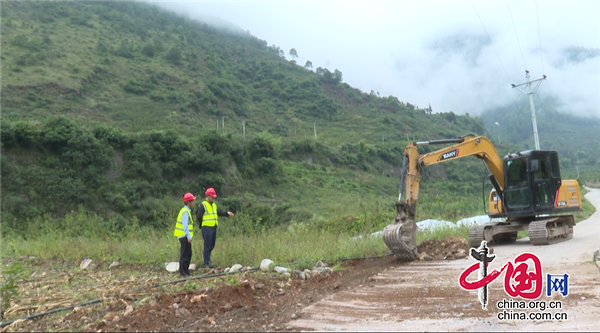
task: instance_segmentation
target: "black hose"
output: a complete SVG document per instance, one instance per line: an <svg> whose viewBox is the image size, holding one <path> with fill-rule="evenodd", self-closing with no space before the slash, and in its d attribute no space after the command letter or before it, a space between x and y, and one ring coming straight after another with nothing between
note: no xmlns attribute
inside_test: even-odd
<svg viewBox="0 0 600 333"><path fill-rule="evenodd" d="M53 313L62 311L74 308L79 306L80 307L102 302L101 298L88 302L57 309L17 319L6 322L0 323L0 328L11 324L17 321L23 320L27 320L32 319L43 316ZM150 286L143 287L132 290L134 292L154 288L165 285L178 283L192 280L209 278L222 276L232 274L227 272L228 273L221 273L185 278L157 284ZM367 259L382 258L387 256L394 255L391 253L380 256L370 256L351 258L340 258L336 261L347 261L352 260ZM259 269L259 267L253 267L247 270L241 270L234 273L241 273L251 271L255 271ZM321 261L327 261L326 259Z"/></svg>
<svg viewBox="0 0 600 333"><path fill-rule="evenodd" d="M36 314L26 317L9 321L7 322L0 323L0 327L3 327L11 324L16 321L33 319L39 317L58 312L70 309L77 307L80 307L89 305L102 302L101 298L95 300L79 304L66 307L52 310L42 313Z"/></svg>
<svg viewBox="0 0 600 333"><path fill-rule="evenodd" d="M203 275L195 277L190 277L171 281L157 284L150 286L143 287L132 290L132 292L159 287L165 285L178 283L187 281L192 280L202 279L222 276L230 274L247 272L248 271L254 271L259 269L258 267L254 267L247 270L242 270L232 273L227 272L219 273L208 275Z"/></svg>

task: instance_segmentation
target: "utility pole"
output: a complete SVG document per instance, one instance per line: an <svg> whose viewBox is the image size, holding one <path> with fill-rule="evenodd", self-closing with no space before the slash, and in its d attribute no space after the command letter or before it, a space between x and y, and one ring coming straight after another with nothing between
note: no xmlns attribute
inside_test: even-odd
<svg viewBox="0 0 600 333"><path fill-rule="evenodd" d="M531 81L530 78L529 71L525 69L527 82L516 85L515 84L511 84L513 88L519 87L527 84L527 91L523 90L524 89L519 88L522 92L529 95L530 105L532 118L533 132L534 132L535 148L536 150L540 150L540 146L539 142L537 124L536 120L534 104L533 99L533 95L537 90L541 84L541 82L548 77L544 74L542 78ZM532 83L537 82L537 83L534 89L532 89Z"/></svg>
<svg viewBox="0 0 600 333"><path fill-rule="evenodd" d="M317 135L316 126L316 122L313 123L314 129L314 135L316 141L317 139Z"/></svg>

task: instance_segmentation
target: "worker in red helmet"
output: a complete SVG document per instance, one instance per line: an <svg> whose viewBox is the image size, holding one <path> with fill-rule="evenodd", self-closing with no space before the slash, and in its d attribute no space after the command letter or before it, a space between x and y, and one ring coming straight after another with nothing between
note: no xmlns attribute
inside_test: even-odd
<svg viewBox="0 0 600 333"><path fill-rule="evenodd" d="M189 268L192 255L192 248L191 244L194 233L192 211L196 197L192 194L188 192L183 197L184 206L180 211L177 218L174 234L179 240L181 246L180 250L179 269L180 275L185 278L191 275Z"/></svg>
<svg viewBox="0 0 600 333"><path fill-rule="evenodd" d="M229 211L221 211L217 209L217 205L213 202L217 196L216 191L212 188L208 188L205 193L206 199L198 206L197 215L197 220L201 222L202 235L204 240L204 247L203 254L205 267L213 268L213 265L211 261L211 253L215 246L217 234L218 220L218 216L224 216L229 217L235 215Z"/></svg>

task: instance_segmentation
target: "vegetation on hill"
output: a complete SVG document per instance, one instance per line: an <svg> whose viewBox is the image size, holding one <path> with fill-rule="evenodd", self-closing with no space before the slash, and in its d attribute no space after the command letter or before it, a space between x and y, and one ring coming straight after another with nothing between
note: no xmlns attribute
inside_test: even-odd
<svg viewBox="0 0 600 333"><path fill-rule="evenodd" d="M364 222L373 210L391 212L397 189L402 152L408 141L454 137L470 133L487 134L482 119L452 112L434 114L391 96L380 97L374 92L365 93L344 83L342 71L301 65L285 58L285 51L251 35L234 31L222 31L143 3L129 2L8 2L2 4L2 138L2 231L26 238L36 234L41 221L65 232L95 232L115 236L136 225L170 229L184 192L202 193L209 186L217 189L221 206L237 212L234 222L254 230L303 221L339 232L358 233L380 225ZM425 169L419 216L454 219L483 211L481 202L483 167L476 159L466 159ZM97 223L98 227L82 229L73 216L81 213ZM517 149L514 145L497 145L500 155Z"/></svg>

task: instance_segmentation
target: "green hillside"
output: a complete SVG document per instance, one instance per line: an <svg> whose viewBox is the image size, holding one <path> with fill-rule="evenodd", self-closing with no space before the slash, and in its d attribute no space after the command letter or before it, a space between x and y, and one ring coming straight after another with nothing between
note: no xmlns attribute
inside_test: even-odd
<svg viewBox="0 0 600 333"><path fill-rule="evenodd" d="M98 216L104 223L98 230L114 235L136 223L157 227L170 226L184 192L200 193L208 186L218 188L221 206L239 212L233 221L247 221L257 230L290 221L319 220L346 224L348 229L374 210L391 212L397 191L402 152L409 140L449 138L471 133L486 135L483 119L451 113L433 114L391 96L382 97L356 89L343 82L343 73L337 69L309 68L285 57L286 51L250 35L233 31L221 31L143 3L125 2L7 2L2 4L1 50L2 92L2 231L25 236L38 230L41 221L72 229L73 213L82 212ZM426 168L420 199L419 217L458 218L482 212L482 163L472 158ZM520 145L496 145L500 156Z"/></svg>
<svg viewBox="0 0 600 333"><path fill-rule="evenodd" d="M598 155L600 148L600 138L598 134L600 130L600 119L580 117L566 114L558 113L556 102L553 98L540 99L535 97L536 119L541 149L555 149L559 151L561 170L563 178L577 179L579 169L579 178L582 182L600 180L600 159ZM520 146L524 149L534 149L534 143L531 114L529 102L525 96L515 102L511 107L487 111L483 115L486 127L494 138L502 141ZM493 124L502 118L498 125Z"/></svg>

